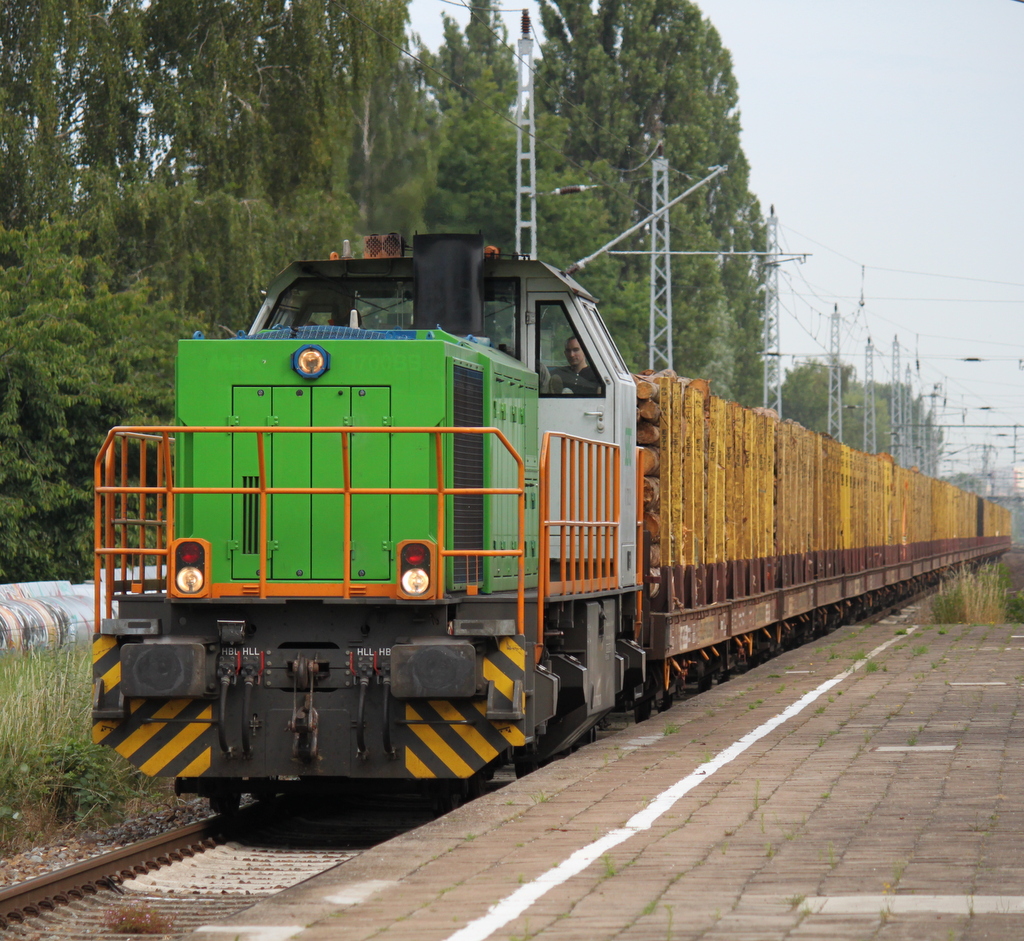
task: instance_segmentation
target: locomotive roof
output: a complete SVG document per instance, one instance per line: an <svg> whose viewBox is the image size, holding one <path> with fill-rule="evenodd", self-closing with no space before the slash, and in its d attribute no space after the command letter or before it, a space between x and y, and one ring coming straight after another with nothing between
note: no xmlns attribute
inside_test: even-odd
<svg viewBox="0 0 1024 941"><path fill-rule="evenodd" d="M292 262L271 281L263 303L249 331L251 336L260 330L281 294L298 280L311 277L332 278L413 278L413 260L411 256L390 258L315 259ZM543 261L501 255L484 259L484 278L541 278L558 280L571 293L594 303L598 300L572 277Z"/></svg>

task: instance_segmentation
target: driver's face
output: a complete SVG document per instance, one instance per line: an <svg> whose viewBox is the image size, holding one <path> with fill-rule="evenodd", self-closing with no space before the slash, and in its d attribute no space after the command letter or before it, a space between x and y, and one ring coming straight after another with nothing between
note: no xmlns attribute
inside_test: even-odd
<svg viewBox="0 0 1024 941"><path fill-rule="evenodd" d="M574 338L567 341L564 352L569 367L575 372L580 372L587 365L585 357L578 341Z"/></svg>

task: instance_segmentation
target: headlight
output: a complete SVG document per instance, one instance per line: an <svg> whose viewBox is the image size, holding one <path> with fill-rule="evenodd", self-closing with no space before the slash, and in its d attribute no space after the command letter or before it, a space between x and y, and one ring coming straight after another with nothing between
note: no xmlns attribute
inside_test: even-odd
<svg viewBox="0 0 1024 941"><path fill-rule="evenodd" d="M194 594L200 592L204 586L204 578L202 570L193 566L186 566L178 570L175 577L175 583L178 590L184 594Z"/></svg>
<svg viewBox="0 0 1024 941"><path fill-rule="evenodd" d="M426 592L430 585L430 579L428 573L424 570L420 568L413 568L405 571L401 577L401 586L404 592L411 595L420 595Z"/></svg>
<svg viewBox="0 0 1024 941"><path fill-rule="evenodd" d="M314 343L298 348L292 355L292 367L302 378L314 379L324 374L330 367L330 357L326 350Z"/></svg>

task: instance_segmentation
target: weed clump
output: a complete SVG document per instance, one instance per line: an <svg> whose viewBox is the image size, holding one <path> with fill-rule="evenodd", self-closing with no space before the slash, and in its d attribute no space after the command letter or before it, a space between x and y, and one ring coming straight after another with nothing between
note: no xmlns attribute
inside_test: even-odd
<svg viewBox="0 0 1024 941"><path fill-rule="evenodd" d="M153 905L140 901L131 901L105 912L103 919L104 928L120 934L171 934L172 926L170 919L158 911Z"/></svg>
<svg viewBox="0 0 1024 941"><path fill-rule="evenodd" d="M112 750L90 741L90 656L85 650L67 649L8 652L0 657L0 852L13 852L77 826L95 826L105 822L135 799L154 801L168 793L166 784L143 776Z"/></svg>
<svg viewBox="0 0 1024 941"><path fill-rule="evenodd" d="M937 593L932 600L931 620L939 624L992 624L1005 622L1007 616L1006 603L1008 579L1003 566L986 565L974 570L961 569L943 580Z"/></svg>

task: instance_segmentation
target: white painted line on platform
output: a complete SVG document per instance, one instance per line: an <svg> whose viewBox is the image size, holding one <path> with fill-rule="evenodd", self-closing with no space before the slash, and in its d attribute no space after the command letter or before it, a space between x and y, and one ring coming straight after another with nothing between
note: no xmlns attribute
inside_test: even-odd
<svg viewBox="0 0 1024 941"><path fill-rule="evenodd" d="M796 674L809 674L815 671L803 670L788 670L785 675Z"/></svg>
<svg viewBox="0 0 1024 941"><path fill-rule="evenodd" d="M780 713L763 723L659 794L642 810L632 816L622 828L613 829L597 840L579 849L561 862L489 908L487 913L448 937L445 941L482 941L511 922L552 889L580 873L607 852L636 834L647 830L681 798L764 737L798 714L869 661L905 635L898 635L881 644L847 669L807 693ZM916 628L910 627L907 635Z"/></svg>
<svg viewBox="0 0 1024 941"><path fill-rule="evenodd" d="M888 752L897 751L913 751L936 752L946 752L955 751L956 745L947 745L901 746L897 745L895 746L879 746L874 749L876 751L884 751Z"/></svg>
<svg viewBox="0 0 1024 941"><path fill-rule="evenodd" d="M983 682L980 681L976 682L952 682L948 685L953 686L961 687L970 686L1003 686L1008 685L1004 682Z"/></svg>
<svg viewBox="0 0 1024 941"><path fill-rule="evenodd" d="M257 925L253 926L237 925L238 926L208 925L195 929L196 932L223 933L228 933L247 941L283 941L305 930L305 925L275 926Z"/></svg>
<svg viewBox="0 0 1024 941"><path fill-rule="evenodd" d="M856 896L806 897L801 904L801 908L807 908L812 914L863 915L877 918L883 914L909 914L913 913L970 915L989 914L1024 914L1024 896L916 895L860 895Z"/></svg>
<svg viewBox="0 0 1024 941"><path fill-rule="evenodd" d="M1012 635L1011 634L1010 639L1024 639L1024 635Z"/></svg>
<svg viewBox="0 0 1024 941"><path fill-rule="evenodd" d="M380 880L369 880L364 882L354 883L343 887L340 892L324 897L325 902L340 905L353 905L364 901L378 892L398 884L396 881Z"/></svg>

